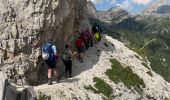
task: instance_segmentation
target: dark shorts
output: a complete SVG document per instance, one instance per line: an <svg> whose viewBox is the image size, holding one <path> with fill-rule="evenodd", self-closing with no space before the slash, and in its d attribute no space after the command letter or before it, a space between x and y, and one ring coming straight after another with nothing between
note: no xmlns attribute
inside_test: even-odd
<svg viewBox="0 0 170 100"><path fill-rule="evenodd" d="M57 61L55 60L57 60L55 56L52 57L52 58L46 61L46 64L49 66L47 67L53 69L56 68Z"/></svg>

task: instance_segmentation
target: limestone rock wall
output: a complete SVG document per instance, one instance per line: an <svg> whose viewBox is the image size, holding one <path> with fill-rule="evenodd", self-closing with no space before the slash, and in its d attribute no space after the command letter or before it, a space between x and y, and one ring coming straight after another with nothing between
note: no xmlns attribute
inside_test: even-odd
<svg viewBox="0 0 170 100"><path fill-rule="evenodd" d="M95 6L92 1L88 1L87 4L87 6L86 11L88 16L92 18L97 18L95 19L99 18L98 13L98 12L95 7Z"/></svg>
<svg viewBox="0 0 170 100"><path fill-rule="evenodd" d="M74 42L76 34L73 34L76 26L80 25L82 20L86 19L86 14L85 9L87 1L85 0L0 0L0 57L0 69L5 70L10 80L19 84L35 84L42 83L46 78L43 72L46 68L43 62L40 57L41 51L39 47L47 40L52 38L55 42L59 51L63 47L63 43L70 43ZM37 38L39 41L37 46L33 48L31 45L32 38Z"/></svg>

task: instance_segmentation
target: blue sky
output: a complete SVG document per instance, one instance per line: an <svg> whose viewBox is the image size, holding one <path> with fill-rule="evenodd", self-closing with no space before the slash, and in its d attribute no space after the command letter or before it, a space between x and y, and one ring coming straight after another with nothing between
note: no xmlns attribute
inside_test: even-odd
<svg viewBox="0 0 170 100"><path fill-rule="evenodd" d="M136 13L144 9L150 5L148 4L150 4L157 1L168 1L170 4L170 0L91 0L95 5L97 10L107 10L107 9L115 6L119 6L128 11L132 13Z"/></svg>

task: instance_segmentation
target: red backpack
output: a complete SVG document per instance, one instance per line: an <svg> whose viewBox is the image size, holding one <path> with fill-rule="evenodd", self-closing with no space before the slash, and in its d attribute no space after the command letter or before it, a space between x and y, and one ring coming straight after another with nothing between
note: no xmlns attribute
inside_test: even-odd
<svg viewBox="0 0 170 100"><path fill-rule="evenodd" d="M76 41L76 47L79 47L79 49L82 45L81 39L79 37Z"/></svg>

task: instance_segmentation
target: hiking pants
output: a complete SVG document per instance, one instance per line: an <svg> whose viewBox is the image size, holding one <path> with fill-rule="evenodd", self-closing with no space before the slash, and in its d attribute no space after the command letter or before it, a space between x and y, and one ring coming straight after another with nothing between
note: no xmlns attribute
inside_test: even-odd
<svg viewBox="0 0 170 100"><path fill-rule="evenodd" d="M65 74L69 73L70 76L72 73L72 60L69 60L64 62L65 68Z"/></svg>
<svg viewBox="0 0 170 100"><path fill-rule="evenodd" d="M90 41L90 47L93 47L93 38L91 36Z"/></svg>
<svg viewBox="0 0 170 100"><path fill-rule="evenodd" d="M87 51L90 46L90 39L87 39L86 45L86 49Z"/></svg>

